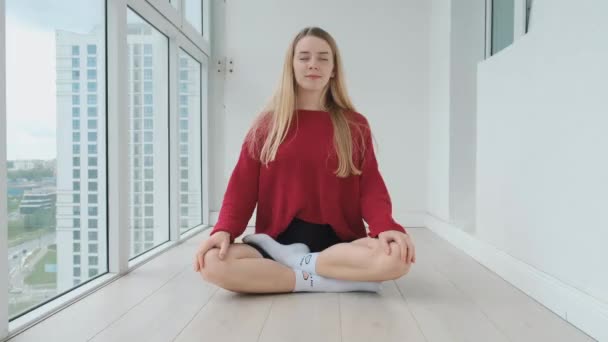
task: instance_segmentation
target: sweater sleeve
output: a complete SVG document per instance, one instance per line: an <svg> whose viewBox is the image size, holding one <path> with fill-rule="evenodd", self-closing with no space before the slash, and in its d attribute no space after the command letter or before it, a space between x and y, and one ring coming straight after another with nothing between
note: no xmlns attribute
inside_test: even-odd
<svg viewBox="0 0 608 342"><path fill-rule="evenodd" d="M389 193L380 172L373 147L371 136L371 129L366 119L363 132L363 136L365 147L365 154L361 169L362 173L360 177L360 204L363 218L369 226L369 236L373 238L377 237L379 233L390 230L395 230L407 233L405 229L392 218L392 205Z"/></svg>
<svg viewBox="0 0 608 342"><path fill-rule="evenodd" d="M240 156L229 180L217 223L212 230L211 235L219 231L224 231L230 233L230 242L233 243L235 239L243 233L247 226L247 224L253 213L258 199L258 184L260 168L260 162L250 156L245 141L241 148Z"/></svg>

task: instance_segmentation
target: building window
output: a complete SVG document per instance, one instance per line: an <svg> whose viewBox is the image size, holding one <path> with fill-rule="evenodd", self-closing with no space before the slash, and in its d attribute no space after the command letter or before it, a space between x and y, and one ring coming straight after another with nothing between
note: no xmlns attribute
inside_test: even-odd
<svg viewBox="0 0 608 342"><path fill-rule="evenodd" d="M87 52L89 55L93 55L97 53L97 46L93 44L89 44L88 46L87 44Z"/></svg>
<svg viewBox="0 0 608 342"><path fill-rule="evenodd" d="M94 229L98 228L98 221L95 219L89 219L88 222L89 228L94 228Z"/></svg>
<svg viewBox="0 0 608 342"><path fill-rule="evenodd" d="M98 257L96 256L90 256L88 257L89 265L91 266L98 265Z"/></svg>
<svg viewBox="0 0 608 342"><path fill-rule="evenodd" d="M72 55L78 55L80 54L80 50L78 45L73 45L72 48Z"/></svg>
<svg viewBox="0 0 608 342"><path fill-rule="evenodd" d="M97 253L98 251L98 245L96 244L90 244L89 243L88 248L89 253Z"/></svg>
<svg viewBox="0 0 608 342"><path fill-rule="evenodd" d="M91 94L87 95L87 104L90 105L96 105L97 103L97 96L94 94Z"/></svg>
<svg viewBox="0 0 608 342"><path fill-rule="evenodd" d="M96 117L97 115L97 107L88 107L87 112L88 116L91 117Z"/></svg>

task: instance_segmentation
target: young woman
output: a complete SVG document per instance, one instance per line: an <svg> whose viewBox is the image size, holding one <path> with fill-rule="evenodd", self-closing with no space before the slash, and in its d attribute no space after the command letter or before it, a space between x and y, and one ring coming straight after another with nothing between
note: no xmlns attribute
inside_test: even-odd
<svg viewBox="0 0 608 342"><path fill-rule="evenodd" d="M414 244L404 228L393 220L391 200L379 170L373 148L371 130L365 117L355 111L346 91L341 57L334 39L325 31L315 26L299 31L288 48L279 85L272 99L254 122L243 143L239 159L229 181L218 220L209 238L202 243L196 254L194 268L207 281L234 292L251 293L379 291L380 282L398 278L406 274L416 259ZM256 234L243 237L244 243L233 243L244 231L257 203ZM366 231L363 219L369 224L369 235Z"/></svg>

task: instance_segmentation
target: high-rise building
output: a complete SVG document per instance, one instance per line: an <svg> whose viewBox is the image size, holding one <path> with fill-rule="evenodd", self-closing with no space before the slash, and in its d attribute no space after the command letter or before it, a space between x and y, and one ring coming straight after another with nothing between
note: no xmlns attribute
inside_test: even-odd
<svg viewBox="0 0 608 342"><path fill-rule="evenodd" d="M57 30L56 34L57 128L57 263L57 288L59 292L66 290L106 270L107 251L106 220L106 203L105 104L105 35L102 27L97 27L87 34Z"/></svg>

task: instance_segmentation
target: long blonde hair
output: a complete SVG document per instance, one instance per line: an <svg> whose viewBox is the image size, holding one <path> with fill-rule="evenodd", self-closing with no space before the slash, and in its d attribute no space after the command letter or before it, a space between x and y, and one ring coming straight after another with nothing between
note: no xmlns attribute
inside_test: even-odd
<svg viewBox="0 0 608 342"><path fill-rule="evenodd" d="M296 45L303 37L312 36L325 40L332 48L334 63L334 77L330 79L321 96L326 99L323 104L330 114L334 130L334 145L338 159L338 168L334 173L339 177L347 177L351 175L360 175L361 171L353 161L353 152L361 153L362 158L365 152L365 145L361 128L361 123L352 119L351 114L356 111L349 97L346 89L342 62L336 42L330 34L318 27L308 27L301 30L294 38L288 48L285 56L281 79L273 95L262 111L257 117L247 135L248 146L250 154L267 166L269 162L275 159L279 146L284 140L290 128L296 107L296 82L293 67L293 61ZM354 147L352 137L351 126L357 127L361 139L356 139Z"/></svg>

